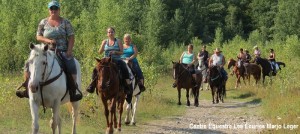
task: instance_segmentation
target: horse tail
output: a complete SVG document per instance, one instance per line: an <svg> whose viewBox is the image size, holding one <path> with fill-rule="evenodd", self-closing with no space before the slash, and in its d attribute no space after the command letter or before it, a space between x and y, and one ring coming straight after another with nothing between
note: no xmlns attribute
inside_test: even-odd
<svg viewBox="0 0 300 134"><path fill-rule="evenodd" d="M286 66L285 63L281 62L277 62L278 66L282 65L284 68Z"/></svg>

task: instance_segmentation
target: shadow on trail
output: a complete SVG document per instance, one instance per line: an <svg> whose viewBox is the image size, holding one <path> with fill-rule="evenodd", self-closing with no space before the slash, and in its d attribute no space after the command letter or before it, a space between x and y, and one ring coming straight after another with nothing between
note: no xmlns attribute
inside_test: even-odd
<svg viewBox="0 0 300 134"><path fill-rule="evenodd" d="M225 101L224 103L214 104L211 103L211 105L205 105L201 104L201 103L200 101L200 106L198 107L203 108L223 108L221 109L225 108L223 109L228 108L234 108L249 107L255 107L259 106L259 105L261 102L261 98L256 98L250 101L244 102L237 102L231 101L233 102L227 102Z"/></svg>
<svg viewBox="0 0 300 134"><path fill-rule="evenodd" d="M248 93L241 94L241 95L237 97L233 97L233 99L243 99L248 98L255 95L255 94L251 92L246 92Z"/></svg>

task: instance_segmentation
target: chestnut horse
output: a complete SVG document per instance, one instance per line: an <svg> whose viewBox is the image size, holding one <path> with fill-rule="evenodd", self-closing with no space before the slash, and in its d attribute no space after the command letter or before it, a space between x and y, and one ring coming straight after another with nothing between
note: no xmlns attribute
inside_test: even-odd
<svg viewBox="0 0 300 134"><path fill-rule="evenodd" d="M194 104L196 107L199 106L199 100L198 102L199 94L199 89L201 85L202 77L202 76L199 72L197 75L197 81L198 85L196 88L192 83L192 79L193 79L191 74L188 70L188 69L184 67L184 65L178 62L173 62L172 60L173 68L173 77L177 86L178 94L178 105L181 105L181 100L180 102L181 94L181 88L185 88L186 89L187 105L188 106L190 106L189 95L189 89L192 88L192 92L191 93L194 97Z"/></svg>
<svg viewBox="0 0 300 134"><path fill-rule="evenodd" d="M121 119L123 111L123 104L125 100L125 96L124 89L121 88L118 70L117 66L112 60L109 56L108 58L96 59L97 60L97 64L96 68L98 72L98 77L96 89L97 89L97 93L101 98L104 107L106 119L107 127L106 133L113 133L113 124L116 129L118 125L118 131L121 131ZM116 108L118 108L119 114L118 118L118 122L117 124L116 112Z"/></svg>
<svg viewBox="0 0 300 134"><path fill-rule="evenodd" d="M223 104L224 102L224 98L226 95L226 80L223 79L220 72L220 68L217 66L213 66L209 67L209 82L211 89L212 94L213 104L218 103L219 103L219 100L221 100Z"/></svg>
<svg viewBox="0 0 300 134"><path fill-rule="evenodd" d="M244 76L245 77L248 79L250 85L250 75L252 75L256 81L256 85L257 84L261 77L261 69L257 64L251 63L246 63L244 64L247 69L248 76L244 75L243 75L239 77L237 76L240 75L242 73L238 67L235 60L231 58L228 62L228 69L230 69L233 65L233 73L237 75L236 76L238 79L236 83L236 87L237 89L238 85L240 82L239 78L242 77L244 81L245 84Z"/></svg>
<svg viewBox="0 0 300 134"><path fill-rule="evenodd" d="M249 79L249 77L244 75L245 69L242 64L241 67L238 67L237 62L233 59L231 58L228 62L228 66L227 66L229 70L233 65L233 72L231 73L233 76L233 73L236 75L237 79L236 83L235 88L239 88L237 87L239 86L241 82L240 83L240 78L242 77L245 84L246 84L245 79L245 77Z"/></svg>

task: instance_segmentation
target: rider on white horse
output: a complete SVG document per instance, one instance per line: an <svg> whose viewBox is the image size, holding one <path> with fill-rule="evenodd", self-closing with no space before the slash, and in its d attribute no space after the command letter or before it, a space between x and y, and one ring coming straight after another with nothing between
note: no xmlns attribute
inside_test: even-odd
<svg viewBox="0 0 300 134"><path fill-rule="evenodd" d="M71 101L77 101L81 99L82 98L82 94L76 94L76 93L76 89L72 89L74 88L78 88L76 84L76 80L77 72L75 63L74 58L72 52L73 52L74 40L75 42L74 32L71 24L69 20L60 17L60 4L55 1L48 3L48 7L50 12L50 16L44 19L42 19L38 26L38 28L36 36L37 40L45 44L49 44L50 46L50 50L58 52L57 53L63 62L65 67L66 67L66 72L67 74L71 74L74 81L69 83L73 83L70 90L75 92L71 97ZM25 97L28 98L28 82L30 74L29 69L29 61L27 61L25 65L24 75L26 80L25 81L22 85L23 86L24 86L26 90L24 91L18 91L17 90L16 95L21 98Z"/></svg>

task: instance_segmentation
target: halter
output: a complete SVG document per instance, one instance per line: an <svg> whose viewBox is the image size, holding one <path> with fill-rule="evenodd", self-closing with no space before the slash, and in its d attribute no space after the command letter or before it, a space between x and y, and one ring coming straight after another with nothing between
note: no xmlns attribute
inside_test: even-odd
<svg viewBox="0 0 300 134"><path fill-rule="evenodd" d="M215 77L211 78L211 81L214 81L220 77L220 74L219 74ZM219 71L218 69L217 71Z"/></svg>
<svg viewBox="0 0 300 134"><path fill-rule="evenodd" d="M183 67L183 69L179 74L179 76L178 74L176 79L176 77L173 79L177 80L181 77L184 72L184 71L188 71L187 68L185 68L182 64L178 63L176 63ZM178 68L178 70L179 70L179 69Z"/></svg>

